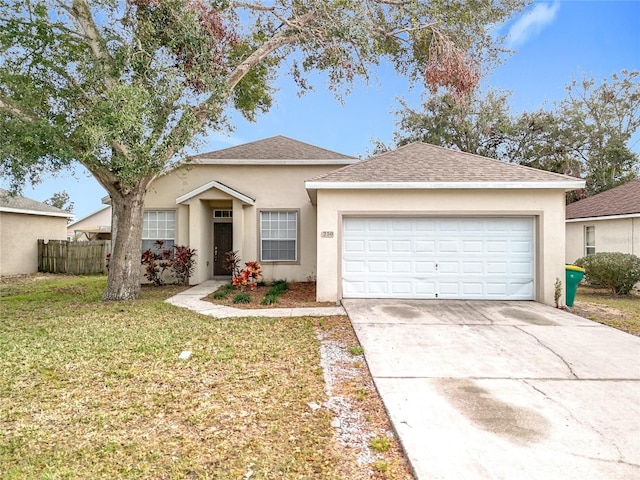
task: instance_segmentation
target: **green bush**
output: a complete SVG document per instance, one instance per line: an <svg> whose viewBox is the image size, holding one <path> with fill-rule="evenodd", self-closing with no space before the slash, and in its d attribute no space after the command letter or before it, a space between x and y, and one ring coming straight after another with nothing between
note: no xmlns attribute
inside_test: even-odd
<svg viewBox="0 0 640 480"><path fill-rule="evenodd" d="M279 295L285 292L289 289L289 285L287 281L285 280L279 280L274 282L273 281L271 288L270 288L268 293L273 293L271 294Z"/></svg>
<svg viewBox="0 0 640 480"><path fill-rule="evenodd" d="M269 305L276 304L278 301L278 296L267 292L261 301L262 306L263 305Z"/></svg>
<svg viewBox="0 0 640 480"><path fill-rule="evenodd" d="M617 295L624 294L629 294L635 283L640 282L640 257L632 254L626 254L618 252L601 252L585 256L577 260L574 264L585 269L585 275L588 282L598 284L611 290L611 292Z"/></svg>
<svg viewBox="0 0 640 480"><path fill-rule="evenodd" d="M239 293L233 297L232 302L232 303L237 304L239 303L246 304L251 302L251 297L248 293L244 292L243 293Z"/></svg>
<svg viewBox="0 0 640 480"><path fill-rule="evenodd" d="M231 291L235 290L234 286L230 284L221 287L212 294L213 298L218 300L223 299L227 297Z"/></svg>

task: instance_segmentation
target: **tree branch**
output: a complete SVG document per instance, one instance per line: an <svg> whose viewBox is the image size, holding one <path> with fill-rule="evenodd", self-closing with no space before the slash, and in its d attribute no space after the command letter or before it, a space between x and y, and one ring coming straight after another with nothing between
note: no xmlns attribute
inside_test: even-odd
<svg viewBox="0 0 640 480"><path fill-rule="evenodd" d="M101 36L91 14L90 7L86 0L73 0L71 9L68 10L79 23L84 32L86 41L94 56L106 66L112 62L112 59L108 52L104 49L100 42ZM112 77L105 72L105 84L110 88L116 84L117 80Z"/></svg>
<svg viewBox="0 0 640 480"><path fill-rule="evenodd" d="M4 111L14 116L19 118L24 121L33 122L37 121L38 119L32 116L27 114L17 107L12 105L7 104L1 97L0 100L0 111Z"/></svg>

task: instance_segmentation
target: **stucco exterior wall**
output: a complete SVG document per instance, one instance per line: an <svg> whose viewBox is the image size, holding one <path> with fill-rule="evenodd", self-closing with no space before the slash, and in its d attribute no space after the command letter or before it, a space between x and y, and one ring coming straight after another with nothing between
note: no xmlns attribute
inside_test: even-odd
<svg viewBox="0 0 640 480"><path fill-rule="evenodd" d="M66 217L0 212L0 276L29 274L37 272L38 264L37 251L37 239L52 240L66 240L66 231L67 221Z"/></svg>
<svg viewBox="0 0 640 480"><path fill-rule="evenodd" d="M213 211L220 208L233 210L233 249L238 251L242 262L259 260L259 214L261 210L278 209L299 210L298 262L292 263L261 262L264 280L285 279L292 281L302 281L316 278L316 215L305 188L304 181L332 171L341 165L191 165L161 177L152 184L148 192L145 203L145 210L176 210L176 243L198 249L196 268L190 283L197 284L213 276ZM247 205L227 193L213 188L191 198L178 205L176 199L214 180L255 200L255 205Z"/></svg>
<svg viewBox="0 0 640 480"><path fill-rule="evenodd" d="M591 226L595 227L595 252L614 252L631 253L635 255L640 255L640 217L635 218L630 218L603 220L592 220L566 223L566 248L565 259L567 263L571 263L585 255L585 226Z"/></svg>
<svg viewBox="0 0 640 480"><path fill-rule="evenodd" d="M104 228L104 230L110 232L112 210L110 206L109 206L74 223L67 227L67 236L69 240L74 240L74 236L77 241L86 241L88 240L86 236L81 234L76 235L76 232L84 228Z"/></svg>
<svg viewBox="0 0 640 480"><path fill-rule="evenodd" d="M342 216L364 214L418 216L468 216L479 215L490 216L519 215L534 216L536 220L536 278L536 300L554 306L554 284L557 277L564 283L565 274L563 245L565 238L564 190L435 190L318 190L317 209L318 222L317 255L318 260L317 297L319 301L335 301L341 298L341 274ZM322 235L323 232L334 232L332 237L328 234Z"/></svg>

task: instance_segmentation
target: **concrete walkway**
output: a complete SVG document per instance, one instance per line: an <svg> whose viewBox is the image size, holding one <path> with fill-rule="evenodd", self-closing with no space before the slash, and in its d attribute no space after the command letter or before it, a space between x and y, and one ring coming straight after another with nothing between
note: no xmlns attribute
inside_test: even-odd
<svg viewBox="0 0 640 480"><path fill-rule="evenodd" d="M342 301L364 351L371 374L418 480L429 479L473 480L488 479L582 479L640 479L640 338L539 303L516 302L374 300L349 300Z"/></svg>
<svg viewBox="0 0 640 480"><path fill-rule="evenodd" d="M227 280L209 280L167 299L166 302L176 306L182 307L211 317L220 318L261 317L286 317L309 316L322 316L345 315L345 311L342 306L328 307L286 308L254 309L243 309L219 305L203 300L202 299L230 281Z"/></svg>

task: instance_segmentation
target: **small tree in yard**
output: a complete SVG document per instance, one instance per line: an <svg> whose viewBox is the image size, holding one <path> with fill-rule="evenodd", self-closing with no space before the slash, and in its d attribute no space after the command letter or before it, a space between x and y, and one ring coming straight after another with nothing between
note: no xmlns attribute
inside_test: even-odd
<svg viewBox="0 0 640 480"><path fill-rule="evenodd" d="M599 285L610 290L615 295L625 295L630 293L634 285L640 281L640 257L632 254L626 254L618 252L600 252L585 256L577 260L575 264L585 269L585 276L588 281Z"/></svg>
<svg viewBox="0 0 640 480"><path fill-rule="evenodd" d="M11 179L16 190L27 180L36 184L43 174L80 162L97 180L111 197L113 248L104 300L123 300L136 298L140 290L141 271L139 262L145 194L155 179L186 157L186 149L207 132L228 129L227 113L234 109L250 120L270 108L274 83L286 59L290 74L302 91L308 90L307 73L314 70L326 72L329 86L338 96L357 78L368 79L373 68L387 59L402 76L425 83L433 91L443 86L460 98L474 88L484 67L493 63L501 51L490 29L522 8L527 0L489 0L468 3L458 2L391 0L277 0L271 1L183 0L0 0L0 173Z"/></svg>

